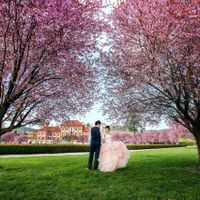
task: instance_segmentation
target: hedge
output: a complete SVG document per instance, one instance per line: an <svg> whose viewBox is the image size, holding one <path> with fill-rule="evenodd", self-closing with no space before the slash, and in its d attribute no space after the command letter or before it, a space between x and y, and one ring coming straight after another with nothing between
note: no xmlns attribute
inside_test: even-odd
<svg viewBox="0 0 200 200"><path fill-rule="evenodd" d="M66 144L62 145L58 144L16 144L12 145L6 144L2 144L4 145L0 145L0 154L31 154L50 153L59 153L78 152L88 152L89 150L89 145L71 145Z"/></svg>
<svg viewBox="0 0 200 200"><path fill-rule="evenodd" d="M58 145L54 144L0 144L0 153L1 155L6 154L31 154L50 153L61 153L80 152L89 152L89 145L77 144L63 144L65 145L57 144ZM188 145L186 144L142 144L144 145L129 144L127 146L129 150L146 149L166 148L177 147L184 147Z"/></svg>
<svg viewBox="0 0 200 200"><path fill-rule="evenodd" d="M188 146L192 146L196 145L196 142L195 141L184 141L179 143L182 145Z"/></svg>
<svg viewBox="0 0 200 200"><path fill-rule="evenodd" d="M126 146L129 148L127 149L132 150L147 149L153 149L166 148L170 148L181 147L185 147L189 145L183 144L144 144L138 145L134 144L130 144Z"/></svg>

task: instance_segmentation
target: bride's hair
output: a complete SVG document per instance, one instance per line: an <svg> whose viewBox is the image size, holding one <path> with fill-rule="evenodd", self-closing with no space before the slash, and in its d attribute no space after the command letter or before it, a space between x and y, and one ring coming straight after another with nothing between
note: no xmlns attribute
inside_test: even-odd
<svg viewBox="0 0 200 200"><path fill-rule="evenodd" d="M106 126L105 128L111 130L110 126Z"/></svg>

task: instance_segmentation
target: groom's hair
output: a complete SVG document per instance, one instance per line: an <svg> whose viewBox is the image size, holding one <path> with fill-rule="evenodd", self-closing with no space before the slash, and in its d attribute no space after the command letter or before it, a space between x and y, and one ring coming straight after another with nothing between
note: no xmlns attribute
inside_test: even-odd
<svg viewBox="0 0 200 200"><path fill-rule="evenodd" d="M99 120L95 122L95 126L100 125L101 125L101 121Z"/></svg>

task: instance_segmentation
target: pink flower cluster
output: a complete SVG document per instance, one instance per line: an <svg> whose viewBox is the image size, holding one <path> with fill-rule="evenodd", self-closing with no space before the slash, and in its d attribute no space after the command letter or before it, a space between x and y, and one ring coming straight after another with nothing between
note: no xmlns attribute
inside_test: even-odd
<svg viewBox="0 0 200 200"><path fill-rule="evenodd" d="M161 131L156 130L146 131L143 133L139 133L135 134L128 132L114 132L113 135L113 140L120 141L121 141L127 144L174 144L179 142L181 138L185 137L185 135L183 133L173 129L168 129L164 130L159 130Z"/></svg>
<svg viewBox="0 0 200 200"><path fill-rule="evenodd" d="M18 136L12 132L8 132L6 133L2 135L1 134L0 141L2 141L8 143L16 142L17 143L27 142L27 137L26 135L22 135Z"/></svg>
<svg viewBox="0 0 200 200"><path fill-rule="evenodd" d="M28 139L26 135L19 135L21 136L16 136L15 139L15 141L19 143L26 142L27 142L27 138Z"/></svg>

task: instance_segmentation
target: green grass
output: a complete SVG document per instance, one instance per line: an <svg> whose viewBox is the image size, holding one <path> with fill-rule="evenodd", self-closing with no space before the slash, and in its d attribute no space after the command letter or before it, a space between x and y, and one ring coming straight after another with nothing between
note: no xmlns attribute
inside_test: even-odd
<svg viewBox="0 0 200 200"><path fill-rule="evenodd" d="M84 199L91 200L134 200L138 199L145 200L157 199L159 200L200 199L200 174L190 169L198 164L196 148L178 148L174 149L151 150L132 152L127 168L113 173L103 173L85 170L87 159L87 155L79 156L47 157L19 158L0 158L0 199L3 200L46 200L73 200L75 199L80 200Z"/></svg>

